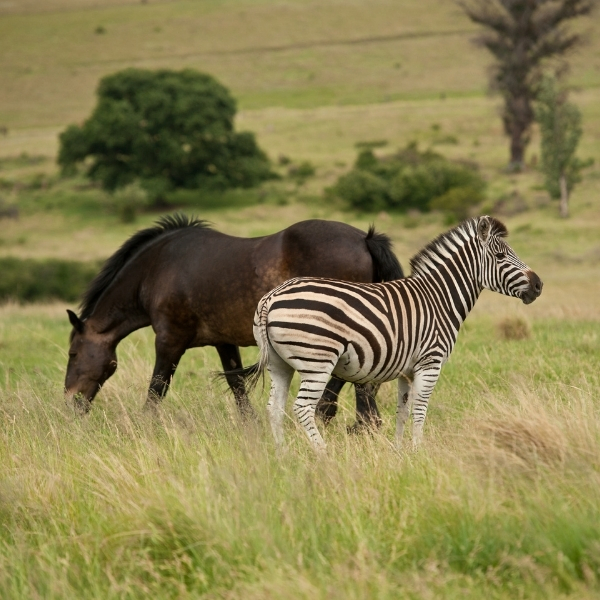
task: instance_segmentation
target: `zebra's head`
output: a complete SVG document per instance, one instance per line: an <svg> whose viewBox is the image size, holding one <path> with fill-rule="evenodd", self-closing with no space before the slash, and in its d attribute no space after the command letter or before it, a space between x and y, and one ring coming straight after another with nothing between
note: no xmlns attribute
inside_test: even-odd
<svg viewBox="0 0 600 600"><path fill-rule="evenodd" d="M492 217L483 216L476 219L476 236L482 250L481 283L485 288L510 296L520 298L524 304L531 304L542 292L543 283L537 274L522 262L510 246L506 243L505 238L508 232L504 224Z"/></svg>

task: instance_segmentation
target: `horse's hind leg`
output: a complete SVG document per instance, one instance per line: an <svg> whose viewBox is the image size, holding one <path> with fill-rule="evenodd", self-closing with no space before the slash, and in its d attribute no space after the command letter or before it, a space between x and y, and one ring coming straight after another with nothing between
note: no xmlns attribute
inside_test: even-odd
<svg viewBox="0 0 600 600"><path fill-rule="evenodd" d="M336 415L338 407L338 396L345 382L337 377L332 377L328 382L322 397L318 402L316 409L316 415L327 425Z"/></svg>
<svg viewBox="0 0 600 600"><path fill-rule="evenodd" d="M230 344L222 344L215 346L219 355L227 382L234 395L237 406L242 417L255 417L255 412L248 398L246 390L243 376L235 374L227 373L232 370L239 369L243 367L239 349L237 346Z"/></svg>
<svg viewBox="0 0 600 600"><path fill-rule="evenodd" d="M356 404L356 423L347 429L349 433L357 433L366 428L379 428L382 422L382 420L376 403L375 398L381 384L371 383L366 384L355 384Z"/></svg>

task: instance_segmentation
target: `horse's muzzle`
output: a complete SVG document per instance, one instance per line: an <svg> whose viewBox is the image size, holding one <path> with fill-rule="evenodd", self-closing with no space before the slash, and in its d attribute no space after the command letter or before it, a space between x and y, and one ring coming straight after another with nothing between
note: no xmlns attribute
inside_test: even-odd
<svg viewBox="0 0 600 600"><path fill-rule="evenodd" d="M543 282L536 273L532 271L528 271L527 273L529 280L529 287L526 291L521 294L521 299L524 304L530 304L541 295L542 290L543 286Z"/></svg>

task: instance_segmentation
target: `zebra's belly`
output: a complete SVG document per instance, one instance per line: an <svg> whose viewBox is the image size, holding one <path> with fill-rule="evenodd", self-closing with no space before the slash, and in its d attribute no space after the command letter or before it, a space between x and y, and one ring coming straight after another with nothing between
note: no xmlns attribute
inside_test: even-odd
<svg viewBox="0 0 600 600"><path fill-rule="evenodd" d="M412 373L411 365L402 363L394 364L374 364L371 356L363 356L361 361L353 346L350 344L347 351L342 355L333 370L333 374L343 380L355 383L365 383L369 382L382 383L395 380L402 374L409 375Z"/></svg>

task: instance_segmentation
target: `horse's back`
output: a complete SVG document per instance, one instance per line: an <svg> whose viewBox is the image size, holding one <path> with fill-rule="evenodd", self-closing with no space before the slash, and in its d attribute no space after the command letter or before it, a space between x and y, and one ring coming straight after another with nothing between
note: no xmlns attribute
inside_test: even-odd
<svg viewBox="0 0 600 600"><path fill-rule="evenodd" d="M373 261L365 243L366 233L343 223L318 220L310 220L297 223L275 234L256 238L244 238L231 236L212 230L196 231L192 228L171 234L148 250L147 264L149 268L145 285L148 310L154 323L162 319L170 329L184 323L182 334L191 335L195 331L189 346L212 345L227 343L242 346L253 345L252 325L254 312L261 296L289 278L303 276L322 277L361 282L373 282Z"/></svg>
<svg viewBox="0 0 600 600"><path fill-rule="evenodd" d="M288 277L322 277L361 282L372 282L374 276L373 261L365 243L366 233L356 228L340 222L317 220L307 220L295 224L282 231L282 258L288 269Z"/></svg>

